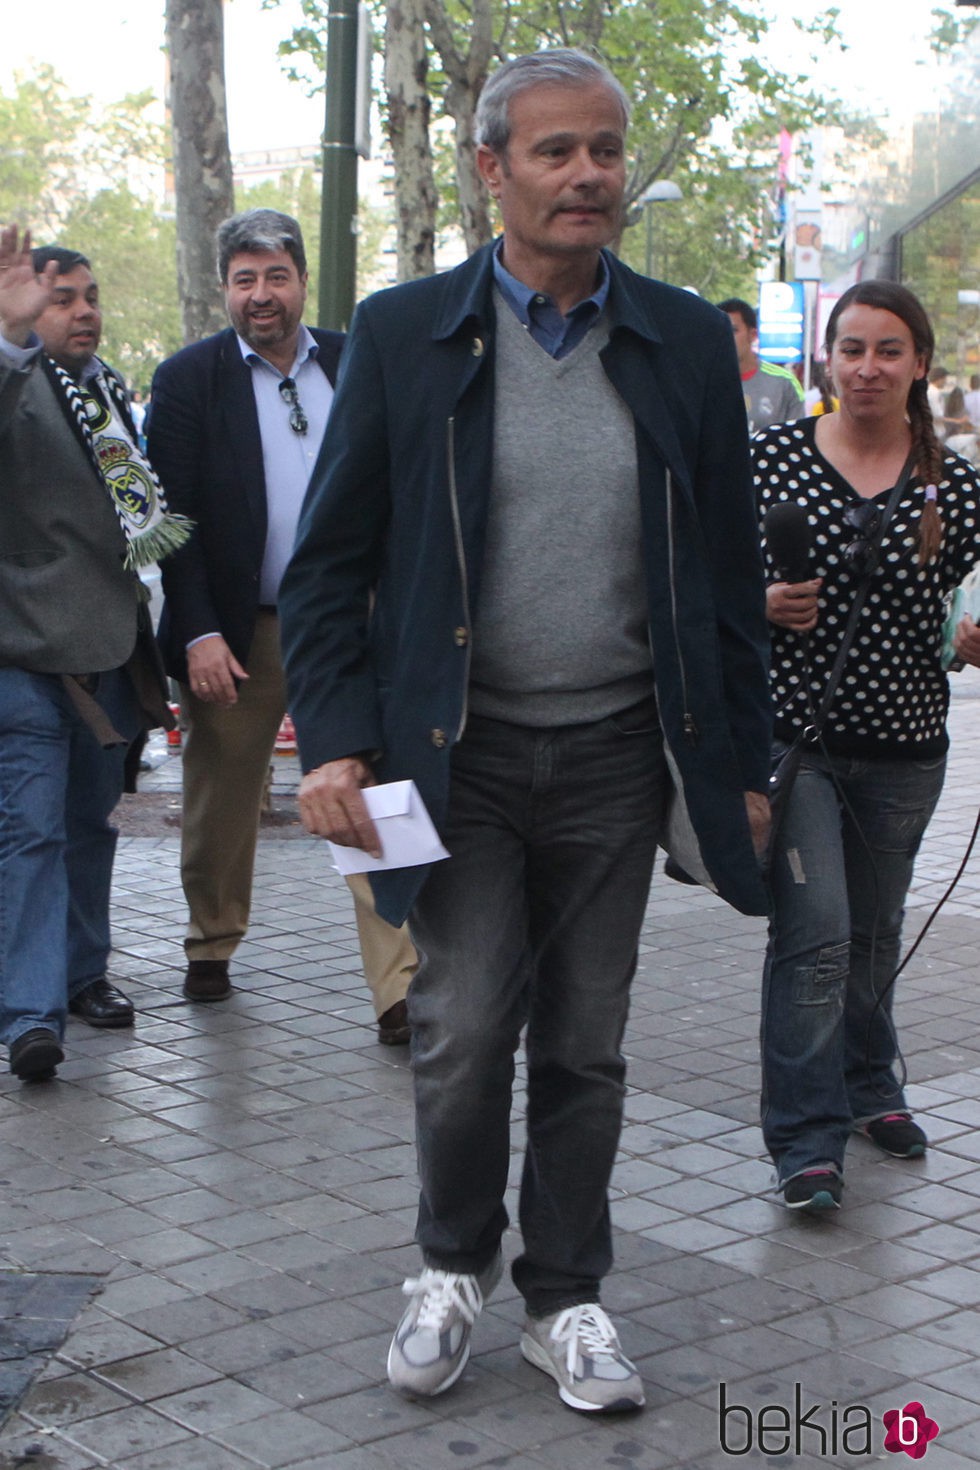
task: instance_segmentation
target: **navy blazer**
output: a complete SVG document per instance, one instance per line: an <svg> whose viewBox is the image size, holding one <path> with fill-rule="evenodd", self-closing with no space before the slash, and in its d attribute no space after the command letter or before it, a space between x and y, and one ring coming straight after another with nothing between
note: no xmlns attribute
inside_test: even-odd
<svg viewBox="0 0 980 1470"><path fill-rule="evenodd" d="M157 635L169 675L187 683L186 645L198 636L217 631L225 638L235 658L247 668L259 601L259 582L267 531L267 509L261 439L249 367L242 356L234 329L230 328L184 349L161 364L154 377L147 426L148 453L164 486L170 507L194 519L196 529L187 545L160 565L165 602ZM341 333L310 329L319 349L317 362L334 385L344 339Z"/></svg>
<svg viewBox="0 0 980 1470"><path fill-rule="evenodd" d="M491 246L453 271L381 292L359 305L338 383L334 428L314 472L279 600L289 696L305 769L354 753L376 753L379 780L414 778L438 828L446 814L451 748L465 728L471 630L478 601L493 459L494 316ZM654 671L660 714L706 863L722 895L747 912L766 912L767 897L752 847L742 793L767 790L771 725L764 587L743 397L727 316L686 292L640 277L610 255L609 338L600 356L608 376L634 415ZM380 911L391 923L403 920L425 875L425 868L378 875L372 880Z"/></svg>

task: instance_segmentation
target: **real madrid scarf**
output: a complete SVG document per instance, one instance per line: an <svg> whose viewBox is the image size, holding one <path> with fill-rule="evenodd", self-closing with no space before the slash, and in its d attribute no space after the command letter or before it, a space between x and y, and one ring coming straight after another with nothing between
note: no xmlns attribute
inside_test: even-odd
<svg viewBox="0 0 980 1470"><path fill-rule="evenodd" d="M160 560L188 540L194 522L168 510L162 486L145 456L140 451L123 387L112 371L96 357L97 373L81 385L54 361L42 354L41 365L73 429L82 444L113 505L128 546L124 564L133 571Z"/></svg>

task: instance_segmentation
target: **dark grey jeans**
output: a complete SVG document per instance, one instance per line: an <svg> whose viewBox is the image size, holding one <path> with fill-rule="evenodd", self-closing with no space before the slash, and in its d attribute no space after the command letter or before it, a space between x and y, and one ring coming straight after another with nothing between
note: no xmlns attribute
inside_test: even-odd
<svg viewBox="0 0 980 1470"><path fill-rule="evenodd" d="M452 857L434 867L416 905L410 926L422 963L409 991L421 1188L417 1236L427 1264L444 1270L480 1272L494 1256L508 1220L503 1201L510 1161L510 1116L515 1054L523 1025L527 1024L527 1141L519 1200L524 1250L513 1274L533 1316L595 1299L612 1259L607 1189L621 1130L625 1063L620 1051L641 929L668 784L654 699L620 715L587 725L541 730L474 717L453 756L449 825L445 840Z"/></svg>
<svg viewBox="0 0 980 1470"><path fill-rule="evenodd" d="M762 1014L763 1134L782 1183L807 1168L829 1161L842 1171L847 1140L853 1124L906 1109L906 1100L895 1069L897 1046L891 1017L893 993L889 986L899 958L904 908L918 849L943 787L945 756L929 760L868 760L813 751L805 753L774 848L771 879L774 906L764 973Z"/></svg>

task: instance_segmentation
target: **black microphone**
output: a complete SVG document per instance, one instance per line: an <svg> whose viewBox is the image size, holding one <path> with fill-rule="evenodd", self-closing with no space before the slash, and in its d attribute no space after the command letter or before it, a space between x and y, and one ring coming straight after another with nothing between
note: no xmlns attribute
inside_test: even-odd
<svg viewBox="0 0 980 1470"><path fill-rule="evenodd" d="M764 518L764 529L770 555L780 578L788 583L797 583L810 580L810 529L808 516L804 508L793 502L779 502L770 507Z"/></svg>

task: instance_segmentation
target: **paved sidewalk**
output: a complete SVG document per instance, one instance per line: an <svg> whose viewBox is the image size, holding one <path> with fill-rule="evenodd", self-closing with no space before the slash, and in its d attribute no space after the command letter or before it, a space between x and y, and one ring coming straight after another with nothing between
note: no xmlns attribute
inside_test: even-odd
<svg viewBox="0 0 980 1470"><path fill-rule="evenodd" d="M899 1164L857 1139L849 1152L845 1208L830 1221L803 1221L777 1206L757 1126L757 1021L763 929L704 894L655 879L627 1043L630 1064L627 1121L614 1182L617 1264L605 1297L648 1386L645 1413L602 1423L570 1412L516 1350L522 1311L512 1286L503 1285L477 1326L473 1360L454 1391L430 1403L406 1403L384 1385L384 1358L405 1275L415 1272L413 1129L407 1056L376 1044L347 892L321 848L282 823L260 845L254 927L235 964L235 998L212 1008L182 1002L177 830L160 816L153 835L122 838L117 866L114 975L131 990L140 1012L135 1034L98 1032L73 1021L57 1082L28 1088L0 1075L0 1402L18 1400L0 1434L0 1467L136 1470L441 1470L451 1466L639 1470L760 1463L818 1465L897 1461L883 1449L882 1413L918 1400L941 1428L926 1457L929 1470L965 1470L980 1457L980 1133L979 856L899 983L898 1016L916 1101L934 1144L925 1162ZM954 683L954 755L944 800L924 849L907 927L910 938L957 867L979 804L980 677L969 672ZM145 778L146 791L174 792L180 780L177 758ZM753 1449L735 1458L721 1442L720 1384L728 1395L727 1448L741 1450L751 1414ZM276 785L282 802L296 781L293 762L279 764ZM784 1405L790 1426L772 1409L760 1452L759 1411ZM863 1405L872 1421L870 1456L863 1454ZM796 1433L795 1384L802 1412L818 1406Z"/></svg>

